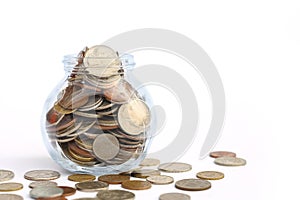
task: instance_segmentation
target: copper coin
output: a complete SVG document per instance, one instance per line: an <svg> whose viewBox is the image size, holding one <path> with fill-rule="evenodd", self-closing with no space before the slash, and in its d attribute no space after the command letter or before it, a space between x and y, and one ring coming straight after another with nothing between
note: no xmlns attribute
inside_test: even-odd
<svg viewBox="0 0 300 200"><path fill-rule="evenodd" d="M242 166L246 165L246 160L242 159L243 158L231 157L218 157L220 158L216 158L214 162L219 165L226 166Z"/></svg>
<svg viewBox="0 0 300 200"><path fill-rule="evenodd" d="M89 151L83 150L84 149L78 147L75 142L69 142L68 145L69 150L70 150L76 154L82 156L82 157L86 157L88 158L93 157L91 153Z"/></svg>
<svg viewBox="0 0 300 200"><path fill-rule="evenodd" d="M76 189L81 191L84 192L96 192L102 190L107 190L109 186L109 184L104 182L98 181L85 181L87 182L82 182L75 184Z"/></svg>
<svg viewBox="0 0 300 200"><path fill-rule="evenodd" d="M151 183L147 182L149 181L133 180L127 180L129 181L124 181L121 186L126 189L133 190L146 190L151 188Z"/></svg>
<svg viewBox="0 0 300 200"><path fill-rule="evenodd" d="M192 166L190 164L178 162L171 162L169 163L164 163L160 165L159 165L158 169L162 171L171 173L186 172L191 170L192 168Z"/></svg>
<svg viewBox="0 0 300 200"><path fill-rule="evenodd" d="M147 179L146 180L153 184L161 185L170 184L174 182L174 181L173 177L168 176L164 175L156 175L152 176L147 177Z"/></svg>
<svg viewBox="0 0 300 200"><path fill-rule="evenodd" d="M149 177L149 176L160 175L160 171L152 169L136 169L138 170L134 170L131 174L131 176L138 178L145 178Z"/></svg>
<svg viewBox="0 0 300 200"><path fill-rule="evenodd" d="M160 194L159 200L189 200L192 198L189 195L181 193L166 193L161 195Z"/></svg>
<svg viewBox="0 0 300 200"><path fill-rule="evenodd" d="M114 103L118 104L122 104L128 102L136 92L132 86L126 81L122 79L122 80L119 81L118 84L111 88L104 91L104 95L106 99Z"/></svg>
<svg viewBox="0 0 300 200"><path fill-rule="evenodd" d="M87 174L73 174L68 176L68 180L76 182L92 181L96 179L97 178L93 175Z"/></svg>
<svg viewBox="0 0 300 200"><path fill-rule="evenodd" d="M236 157L236 153L227 151L215 151L210 153L210 157L214 158L223 157Z"/></svg>
<svg viewBox="0 0 300 200"><path fill-rule="evenodd" d="M120 184L125 181L130 180L130 176L124 175L113 174L109 174L107 175L103 175L98 177L98 180L104 182L111 184Z"/></svg>
<svg viewBox="0 0 300 200"><path fill-rule="evenodd" d="M62 189L63 189L63 193L62 196L70 196L75 194L76 193L76 189L72 187L66 186L57 186Z"/></svg>
<svg viewBox="0 0 300 200"><path fill-rule="evenodd" d="M58 196L60 197L56 197L42 198L38 198L35 200L68 200L63 196Z"/></svg>
<svg viewBox="0 0 300 200"><path fill-rule="evenodd" d="M206 180L196 179L182 179L184 180L180 180L175 183L175 187L178 189L189 191L198 191L205 190L211 188L211 184L210 182Z"/></svg>
<svg viewBox="0 0 300 200"><path fill-rule="evenodd" d="M224 178L224 174L222 172L212 171L201 171L203 172L198 172L196 176L201 179L206 180L217 180L222 179Z"/></svg>
<svg viewBox="0 0 300 200"><path fill-rule="evenodd" d="M94 140L93 145L93 152L98 159L105 161L113 159L119 152L120 148L118 139L114 136L109 134L101 134Z"/></svg>

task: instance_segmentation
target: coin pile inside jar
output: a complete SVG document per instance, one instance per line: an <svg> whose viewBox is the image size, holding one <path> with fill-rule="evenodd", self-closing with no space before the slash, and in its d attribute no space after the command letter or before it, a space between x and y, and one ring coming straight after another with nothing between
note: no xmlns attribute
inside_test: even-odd
<svg viewBox="0 0 300 200"><path fill-rule="evenodd" d="M77 57L77 64L68 78L68 84L58 95L57 100L49 110L46 117L46 128L48 135L54 146L58 144L64 155L72 161L78 164L88 166L96 166L118 165L124 163L132 158L137 158L143 150L146 140L145 134L150 124L150 113L149 108L130 83L124 79L124 71L121 60L116 52L107 46L99 45L89 48L84 48Z"/></svg>

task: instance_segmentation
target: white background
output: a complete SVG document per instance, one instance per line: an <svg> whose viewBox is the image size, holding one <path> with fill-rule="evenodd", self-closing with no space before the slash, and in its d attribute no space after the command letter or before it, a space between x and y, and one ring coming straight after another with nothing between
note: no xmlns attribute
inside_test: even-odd
<svg viewBox="0 0 300 200"><path fill-rule="evenodd" d="M27 186L29 182L21 177L25 172L32 169L47 168L59 170L63 175L58 181L61 185L74 185L66 180L68 173L64 171L51 160L43 144L40 129L40 117L45 99L56 84L63 76L62 56L71 53L76 53L84 47L98 44L120 33L140 28L160 28L169 29L183 34L195 41L206 51L216 65L224 84L227 104L226 121L222 136L214 150L232 150L248 161L247 167L227 168L214 165L212 159L197 160L201 144L201 136L195 140L194 144L181 160L193 164L193 172L173 175L176 180L195 176L197 171L217 169L225 173L226 179L213 182L213 186L210 190L201 192L184 192L191 195L193 199L272 199L276 198L297 199L297 188L299 176L299 151L298 146L300 102L299 88L300 19L300 3L296 1L269 1L261 0L243 1L239 0L215 1L140 1L136 0L128 1L31 1L11 1L0 2L0 45L1 70L0 87L1 91L0 132L0 168L13 170L17 174L14 180L24 183L24 189L14 193L23 195L27 200L29 191ZM177 191L172 184L167 186L154 186L151 190L136 192L137 199L158 199L159 194L170 191ZM78 193L78 196L93 196L94 194ZM205 124L200 135L204 134Z"/></svg>

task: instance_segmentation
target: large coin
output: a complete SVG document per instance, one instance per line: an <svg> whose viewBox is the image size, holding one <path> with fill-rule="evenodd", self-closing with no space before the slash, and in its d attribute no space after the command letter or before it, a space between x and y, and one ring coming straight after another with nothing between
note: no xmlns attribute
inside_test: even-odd
<svg viewBox="0 0 300 200"><path fill-rule="evenodd" d="M222 172L212 171L201 171L203 172L198 172L196 176L201 179L208 180L217 180L222 179L224 178L224 174Z"/></svg>
<svg viewBox="0 0 300 200"><path fill-rule="evenodd" d="M22 196L14 194L0 194L0 200L23 200L24 198Z"/></svg>
<svg viewBox="0 0 300 200"><path fill-rule="evenodd" d="M98 177L98 180L104 182L105 182L109 184L120 184L125 181L130 180L130 176L125 175L113 174L106 174L108 175L103 175Z"/></svg>
<svg viewBox="0 0 300 200"><path fill-rule="evenodd" d="M60 173L56 171L50 170L31 170L33 171L29 171L25 173L24 178L28 180L38 181L47 180L52 180L56 179L60 177Z"/></svg>
<svg viewBox="0 0 300 200"><path fill-rule="evenodd" d="M143 132L145 132L150 123L150 111L148 107L145 103L145 102L139 99L134 99L127 103L121 105L118 111L118 121L121 128L124 131L128 134L133 135L138 135Z"/></svg>
<svg viewBox="0 0 300 200"><path fill-rule="evenodd" d="M109 184L104 182L98 181L85 181L87 182L82 182L75 184L76 189L83 192L96 192L102 190L107 190L109 186Z"/></svg>
<svg viewBox="0 0 300 200"><path fill-rule="evenodd" d="M89 174L73 174L68 176L68 180L76 182L92 181L96 179L97 178L93 175Z"/></svg>
<svg viewBox="0 0 300 200"><path fill-rule="evenodd" d="M0 192L5 192L14 191L21 190L23 187L24 186L20 183L12 182L8 182L6 183L1 183L0 186Z"/></svg>
<svg viewBox="0 0 300 200"><path fill-rule="evenodd" d="M52 181L36 181L29 184L30 189L31 188L40 187L53 187L57 186L57 183Z"/></svg>
<svg viewBox="0 0 300 200"><path fill-rule="evenodd" d="M0 170L0 182L7 181L8 181L14 178L14 172L13 172L9 170Z"/></svg>
<svg viewBox="0 0 300 200"><path fill-rule="evenodd" d="M170 184L174 182L174 181L173 177L168 176L164 175L154 175L156 176L151 176L147 177L147 179L146 180L153 184L160 185Z"/></svg>
<svg viewBox="0 0 300 200"><path fill-rule="evenodd" d="M160 160L153 158L145 158L140 164L140 166L156 166L160 164Z"/></svg>
<svg viewBox="0 0 300 200"><path fill-rule="evenodd" d="M186 172L191 170L192 168L192 166L190 164L178 162L172 162L170 163L164 163L160 165L159 165L158 169L162 171L171 173Z"/></svg>
<svg viewBox="0 0 300 200"><path fill-rule="evenodd" d="M219 165L226 166L241 166L246 165L246 160L245 160L241 158L233 157L218 157L220 158L216 158L214 162Z"/></svg>
<svg viewBox="0 0 300 200"><path fill-rule="evenodd" d="M104 191L101 191L97 193L97 196L99 200L134 200L135 196L135 194L131 192L123 190L108 190Z"/></svg>
<svg viewBox="0 0 300 200"><path fill-rule="evenodd" d="M211 188L211 183L209 181L198 179L182 179L184 180L180 180L175 183L175 187L178 189L190 191L198 191L205 190Z"/></svg>
<svg viewBox="0 0 300 200"><path fill-rule="evenodd" d="M214 158L223 157L236 157L236 153L227 151L213 151L215 152L211 152L210 155L209 153L210 157Z"/></svg>
<svg viewBox="0 0 300 200"><path fill-rule="evenodd" d="M146 190L151 188L151 183L147 182L149 181L133 180L127 180L129 181L125 181L122 183L122 187L126 189L133 190Z"/></svg>
<svg viewBox="0 0 300 200"><path fill-rule="evenodd" d="M160 194L159 200L189 200L191 199L189 195L181 193L166 193L161 195Z"/></svg>
<svg viewBox="0 0 300 200"><path fill-rule="evenodd" d="M35 199L40 198L47 198L58 197L62 195L63 193L63 189L56 187L35 187L37 188L33 188L30 192L30 197Z"/></svg>
<svg viewBox="0 0 300 200"><path fill-rule="evenodd" d="M106 161L112 159L118 154L120 149L118 140L115 136L108 134L101 134L94 140L93 145L93 152L98 159Z"/></svg>

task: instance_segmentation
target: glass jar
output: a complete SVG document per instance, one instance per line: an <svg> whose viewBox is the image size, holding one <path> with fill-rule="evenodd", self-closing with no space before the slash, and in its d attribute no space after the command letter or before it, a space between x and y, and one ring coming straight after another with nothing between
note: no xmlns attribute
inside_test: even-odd
<svg viewBox="0 0 300 200"><path fill-rule="evenodd" d="M144 99L130 82L126 73L130 73L135 64L133 60L133 56L127 54L119 56L117 52L106 46L100 45L89 48L86 48L77 55L69 55L64 57L64 61L65 77L55 88L51 93L45 103L41 121L41 125L44 142L51 157L60 165L64 168L72 172L79 173L91 173L97 175L127 171L138 165L144 158L150 143L149 134L151 118L148 102Z"/></svg>

